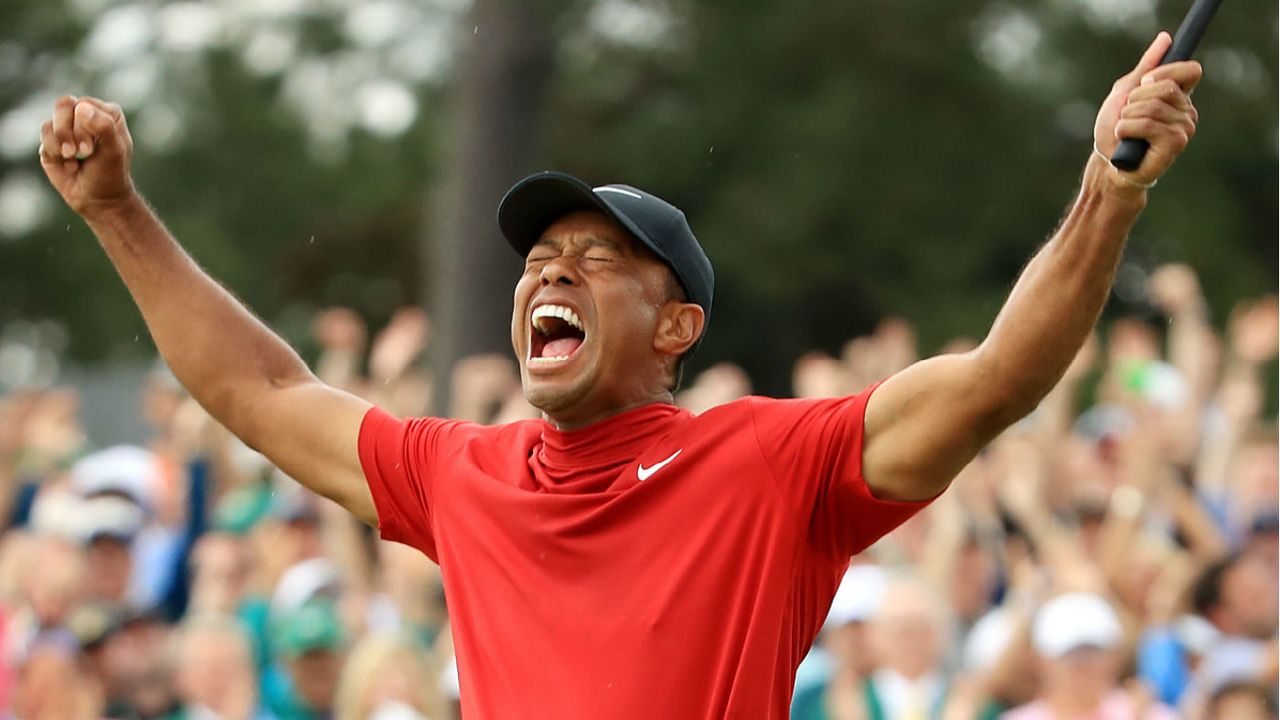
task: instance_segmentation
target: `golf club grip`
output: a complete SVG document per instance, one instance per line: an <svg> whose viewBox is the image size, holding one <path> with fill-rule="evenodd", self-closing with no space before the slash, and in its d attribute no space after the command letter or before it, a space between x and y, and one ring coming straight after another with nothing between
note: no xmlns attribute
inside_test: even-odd
<svg viewBox="0 0 1280 720"><path fill-rule="evenodd" d="M1176 33L1171 46L1160 61L1160 65L1189 59L1203 35L1221 0L1196 0L1190 9ZM1122 171L1133 171L1139 167L1149 147L1147 140L1135 138L1127 138L1122 140L1111 158L1111 164Z"/></svg>

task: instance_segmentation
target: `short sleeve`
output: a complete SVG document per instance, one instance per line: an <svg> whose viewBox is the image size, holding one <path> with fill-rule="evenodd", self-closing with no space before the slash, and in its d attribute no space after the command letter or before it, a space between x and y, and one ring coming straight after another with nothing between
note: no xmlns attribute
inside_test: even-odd
<svg viewBox="0 0 1280 720"><path fill-rule="evenodd" d="M753 421L762 453L783 494L792 505L815 550L831 559L844 560L860 552L926 506L929 501L901 502L876 498L866 484L862 471L863 425L867 401L875 389L874 385L855 395L841 398L789 400L754 398L750 401Z"/></svg>
<svg viewBox="0 0 1280 720"><path fill-rule="evenodd" d="M432 520L433 470L431 461L448 453L449 432L459 422L434 418L400 420L376 407L367 412L361 424L358 442L360 461L376 508L379 532L382 538L415 547L438 563Z"/></svg>

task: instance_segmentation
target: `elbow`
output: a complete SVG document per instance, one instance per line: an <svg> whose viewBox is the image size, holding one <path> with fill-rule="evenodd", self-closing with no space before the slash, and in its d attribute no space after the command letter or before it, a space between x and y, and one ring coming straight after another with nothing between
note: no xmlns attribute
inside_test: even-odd
<svg viewBox="0 0 1280 720"><path fill-rule="evenodd" d="M985 446L1007 429L1031 413L1037 405L1033 403L1028 403L1020 398L1006 400L997 398L992 398L976 411L971 422L979 446Z"/></svg>
<svg viewBox="0 0 1280 720"><path fill-rule="evenodd" d="M199 398L203 406L231 432L251 447L257 450L257 439L269 429L272 414L268 409L282 394L314 382L320 382L308 371L296 374L272 376L258 382L231 385L210 390L205 398Z"/></svg>
<svg viewBox="0 0 1280 720"><path fill-rule="evenodd" d="M1018 422L1035 411L1043 397L1043 393L1010 390L992 410L993 423L998 426L997 433Z"/></svg>
<svg viewBox="0 0 1280 720"><path fill-rule="evenodd" d="M979 378L972 395L977 401L975 408L975 425L984 437L993 438L1034 411L1048 392L1048 388L1031 378L1022 377L1010 368L1001 368L999 362L992 359L980 347L973 359L980 369L975 375Z"/></svg>

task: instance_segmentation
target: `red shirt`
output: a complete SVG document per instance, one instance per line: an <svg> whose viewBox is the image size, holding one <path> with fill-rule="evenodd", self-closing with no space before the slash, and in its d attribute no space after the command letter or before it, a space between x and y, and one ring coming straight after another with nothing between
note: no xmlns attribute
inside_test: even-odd
<svg viewBox="0 0 1280 720"><path fill-rule="evenodd" d="M862 426L869 389L854 397L825 400L741 399L697 416L671 405L651 404L574 431L562 432L540 419L493 427L433 418L400 421L375 408L366 415L358 438L361 461L376 505L381 537L416 547L441 565L458 663L464 713L467 720L721 720L786 720L796 671L821 625L849 559L926 504L882 501L872 497L861 475Z"/></svg>

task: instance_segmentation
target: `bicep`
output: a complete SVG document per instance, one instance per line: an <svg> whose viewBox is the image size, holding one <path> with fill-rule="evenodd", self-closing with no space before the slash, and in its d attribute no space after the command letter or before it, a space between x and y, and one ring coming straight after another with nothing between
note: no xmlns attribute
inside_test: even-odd
<svg viewBox="0 0 1280 720"><path fill-rule="evenodd" d="M938 495L974 456L1015 418L1008 416L1009 405L1001 388L981 361L978 352L937 356L916 363L885 381L868 400L864 430L863 471L868 486L877 497L905 501L923 500Z"/></svg>
<svg viewBox="0 0 1280 720"><path fill-rule="evenodd" d="M263 392L253 405L246 427L251 428L244 440L267 457L285 473L306 487L337 502L366 523L376 525L376 512L359 458L358 441L361 424L372 404L360 398L317 381L311 381Z"/></svg>

